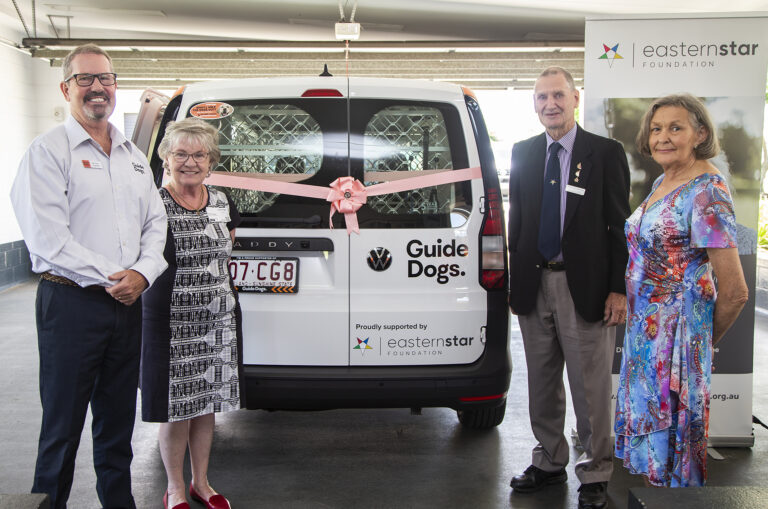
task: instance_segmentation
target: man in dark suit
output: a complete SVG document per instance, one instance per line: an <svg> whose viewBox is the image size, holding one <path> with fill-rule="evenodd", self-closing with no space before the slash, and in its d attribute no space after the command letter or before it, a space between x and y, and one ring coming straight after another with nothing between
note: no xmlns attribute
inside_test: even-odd
<svg viewBox="0 0 768 509"><path fill-rule="evenodd" d="M563 367L567 368L579 439L584 451L574 469L580 481L579 508L605 507L607 483L612 473L612 443L610 437L610 376L615 340L615 325L625 322L626 305L624 274L628 256L623 229L629 210L629 173L626 155L619 142L591 134L576 124L574 114L580 98L570 73L556 66L544 70L535 83L534 108L547 132L516 144L513 149L509 199L510 308L518 316L526 355L531 427L538 444L533 448L532 463L522 474L514 477L510 484L516 492L533 492L546 485L566 482L569 450L564 432L565 398Z"/></svg>

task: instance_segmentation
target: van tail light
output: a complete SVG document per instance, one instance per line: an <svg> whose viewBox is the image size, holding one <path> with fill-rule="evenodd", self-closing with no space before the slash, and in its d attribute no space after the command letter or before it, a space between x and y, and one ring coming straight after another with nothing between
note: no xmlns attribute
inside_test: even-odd
<svg viewBox="0 0 768 509"><path fill-rule="evenodd" d="M339 91L335 89L308 89L303 93L301 97L343 97L343 94Z"/></svg>
<svg viewBox="0 0 768 509"><path fill-rule="evenodd" d="M481 237L482 254L481 271L481 285L486 289L505 289L504 231L503 224L503 207L499 188L490 187L487 191L486 200L486 214Z"/></svg>
<svg viewBox="0 0 768 509"><path fill-rule="evenodd" d="M471 402L484 401L502 399L506 397L506 392L501 394L492 395L484 396L462 397L458 398L462 402Z"/></svg>

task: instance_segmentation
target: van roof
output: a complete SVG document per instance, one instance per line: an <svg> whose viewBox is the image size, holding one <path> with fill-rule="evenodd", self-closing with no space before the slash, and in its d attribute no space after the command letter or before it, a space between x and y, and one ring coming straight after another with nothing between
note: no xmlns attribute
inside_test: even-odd
<svg viewBox="0 0 768 509"><path fill-rule="evenodd" d="M209 100L226 100L301 97L304 92L311 89L336 89L343 97L372 98L448 101L464 100L461 86L456 84L415 79L390 79L368 78L323 77L256 78L208 81L187 85L184 94L184 102L195 102Z"/></svg>

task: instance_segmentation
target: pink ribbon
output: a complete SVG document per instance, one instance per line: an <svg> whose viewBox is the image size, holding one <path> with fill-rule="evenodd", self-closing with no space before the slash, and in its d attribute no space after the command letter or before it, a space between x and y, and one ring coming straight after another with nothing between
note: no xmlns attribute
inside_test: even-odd
<svg viewBox="0 0 768 509"><path fill-rule="evenodd" d="M329 218L329 223L332 229L332 217L336 211L344 214L348 235L353 231L359 235L359 228L356 213L367 201L367 191L365 186L359 181L349 176L344 177L340 177L330 184L330 190L326 199L331 202L331 208Z"/></svg>
<svg viewBox="0 0 768 509"><path fill-rule="evenodd" d="M340 177L330 184L329 188L303 184L287 181L295 179L295 175L272 175L216 171L211 173L207 180L210 185L283 194L321 199L331 202L330 219L336 211L344 214L348 234L360 232L356 212L368 201L366 197L405 191L481 178L480 166L458 170L431 171L427 174L415 177L402 178L399 172L392 172L391 181L366 187L359 181L351 177ZM382 174L376 173L377 178L382 178Z"/></svg>

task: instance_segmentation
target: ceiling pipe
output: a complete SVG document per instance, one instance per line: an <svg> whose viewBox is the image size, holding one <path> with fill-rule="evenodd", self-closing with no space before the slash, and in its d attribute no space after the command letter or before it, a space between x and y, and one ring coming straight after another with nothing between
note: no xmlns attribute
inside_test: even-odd
<svg viewBox="0 0 768 509"><path fill-rule="evenodd" d="M33 38L22 39L22 46L28 48L74 47L88 43L93 43L103 47L117 47L134 48L138 47L211 48L283 48L302 49L332 48L344 51L344 42L332 41L297 41L251 40L236 39L232 40L193 39L125 39ZM507 49L511 48L524 49L547 48L551 49L564 48L584 49L584 39L568 41L536 41L442 40L380 41L354 41L351 46L358 49L368 49L372 48L412 50L417 49L487 49L492 48Z"/></svg>

